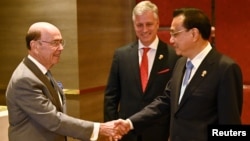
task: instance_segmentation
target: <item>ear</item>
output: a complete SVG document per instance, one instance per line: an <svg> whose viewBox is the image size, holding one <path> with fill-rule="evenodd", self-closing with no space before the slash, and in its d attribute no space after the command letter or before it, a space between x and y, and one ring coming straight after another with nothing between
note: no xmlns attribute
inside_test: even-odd
<svg viewBox="0 0 250 141"><path fill-rule="evenodd" d="M157 29L159 29L160 25L159 17L156 22L157 22Z"/></svg>
<svg viewBox="0 0 250 141"><path fill-rule="evenodd" d="M31 43L30 44L31 50L34 50L37 46L37 42L33 40L29 42Z"/></svg>
<svg viewBox="0 0 250 141"><path fill-rule="evenodd" d="M192 29L191 33L192 31L192 36L194 41L196 41L200 38L202 37L200 37L201 35L198 29L196 28L192 28L191 31Z"/></svg>
<svg viewBox="0 0 250 141"><path fill-rule="evenodd" d="M31 41L30 42L31 51L35 53L38 53L39 43L38 41L33 40Z"/></svg>

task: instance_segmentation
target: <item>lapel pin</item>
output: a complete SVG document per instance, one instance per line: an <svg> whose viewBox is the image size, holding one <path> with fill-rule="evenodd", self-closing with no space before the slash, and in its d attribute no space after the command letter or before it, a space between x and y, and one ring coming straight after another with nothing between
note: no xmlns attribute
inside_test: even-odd
<svg viewBox="0 0 250 141"><path fill-rule="evenodd" d="M57 83L59 87L59 88L63 89L63 85L59 80Z"/></svg>
<svg viewBox="0 0 250 141"><path fill-rule="evenodd" d="M207 73L206 69L205 71L204 69L201 75L202 77L206 77L205 76Z"/></svg>
<svg viewBox="0 0 250 141"><path fill-rule="evenodd" d="M159 56L159 60L163 59L164 56L161 54Z"/></svg>

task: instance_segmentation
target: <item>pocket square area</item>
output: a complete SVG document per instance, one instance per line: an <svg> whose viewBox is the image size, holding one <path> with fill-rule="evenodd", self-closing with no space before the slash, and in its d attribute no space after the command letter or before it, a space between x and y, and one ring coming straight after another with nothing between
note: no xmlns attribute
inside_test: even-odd
<svg viewBox="0 0 250 141"><path fill-rule="evenodd" d="M158 74L160 74L165 73L169 71L169 69L165 69L158 72Z"/></svg>

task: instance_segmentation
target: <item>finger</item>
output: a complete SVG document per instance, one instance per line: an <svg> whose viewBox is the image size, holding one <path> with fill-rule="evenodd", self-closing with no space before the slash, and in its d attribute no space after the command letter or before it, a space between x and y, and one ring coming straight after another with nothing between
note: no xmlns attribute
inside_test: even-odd
<svg viewBox="0 0 250 141"><path fill-rule="evenodd" d="M127 133L126 126L125 128L122 124L122 126L119 126L115 127L115 129L117 133L117 134L124 135Z"/></svg>

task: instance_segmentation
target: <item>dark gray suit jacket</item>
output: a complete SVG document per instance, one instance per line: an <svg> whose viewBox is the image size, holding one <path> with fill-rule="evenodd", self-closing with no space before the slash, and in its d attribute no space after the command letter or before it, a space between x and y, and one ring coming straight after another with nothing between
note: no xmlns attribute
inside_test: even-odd
<svg viewBox="0 0 250 141"><path fill-rule="evenodd" d="M57 93L50 83L46 77L30 59L25 58L18 66L15 70L11 78L7 88L6 95L6 99L9 116L9 140L12 141L65 141L66 136L70 136L85 141L89 141L91 135L93 130L93 123L91 122L78 119L69 116L64 113L66 107L65 104L65 98L63 92L59 90L63 99L63 105L60 104Z"/></svg>
<svg viewBox="0 0 250 141"><path fill-rule="evenodd" d="M105 121L113 120L119 118L125 119L139 111L147 105L153 101L153 99L162 94L166 86L166 84L170 78L172 74L174 66L178 57L172 47L169 46L163 42L159 41L154 61L145 92L143 93L141 85L140 76L139 64L138 49L138 42L133 43L117 49L114 54L113 62L111 68L107 86L105 93L104 102L104 117ZM166 116L159 119L149 126L142 132L136 134L140 136L131 135L135 133L130 133L123 138L123 141L127 140L132 141L137 140L137 137L142 138L143 141L165 141L168 136L169 126L169 118L170 117Z"/></svg>
<svg viewBox="0 0 250 141"><path fill-rule="evenodd" d="M182 141L186 140L203 141L207 141L207 129L208 125L219 124L241 124L241 117L243 97L243 83L241 69L233 60L219 53L214 49L212 49L202 62L185 90L181 103L178 104L179 95L181 87L182 79L185 69L185 65L187 58L183 57L178 60L170 83L167 88L165 95L157 98L148 106L141 111L130 118L136 130L142 130L144 127L144 123L148 123L166 114L171 114L170 131L170 135L171 141Z"/></svg>

